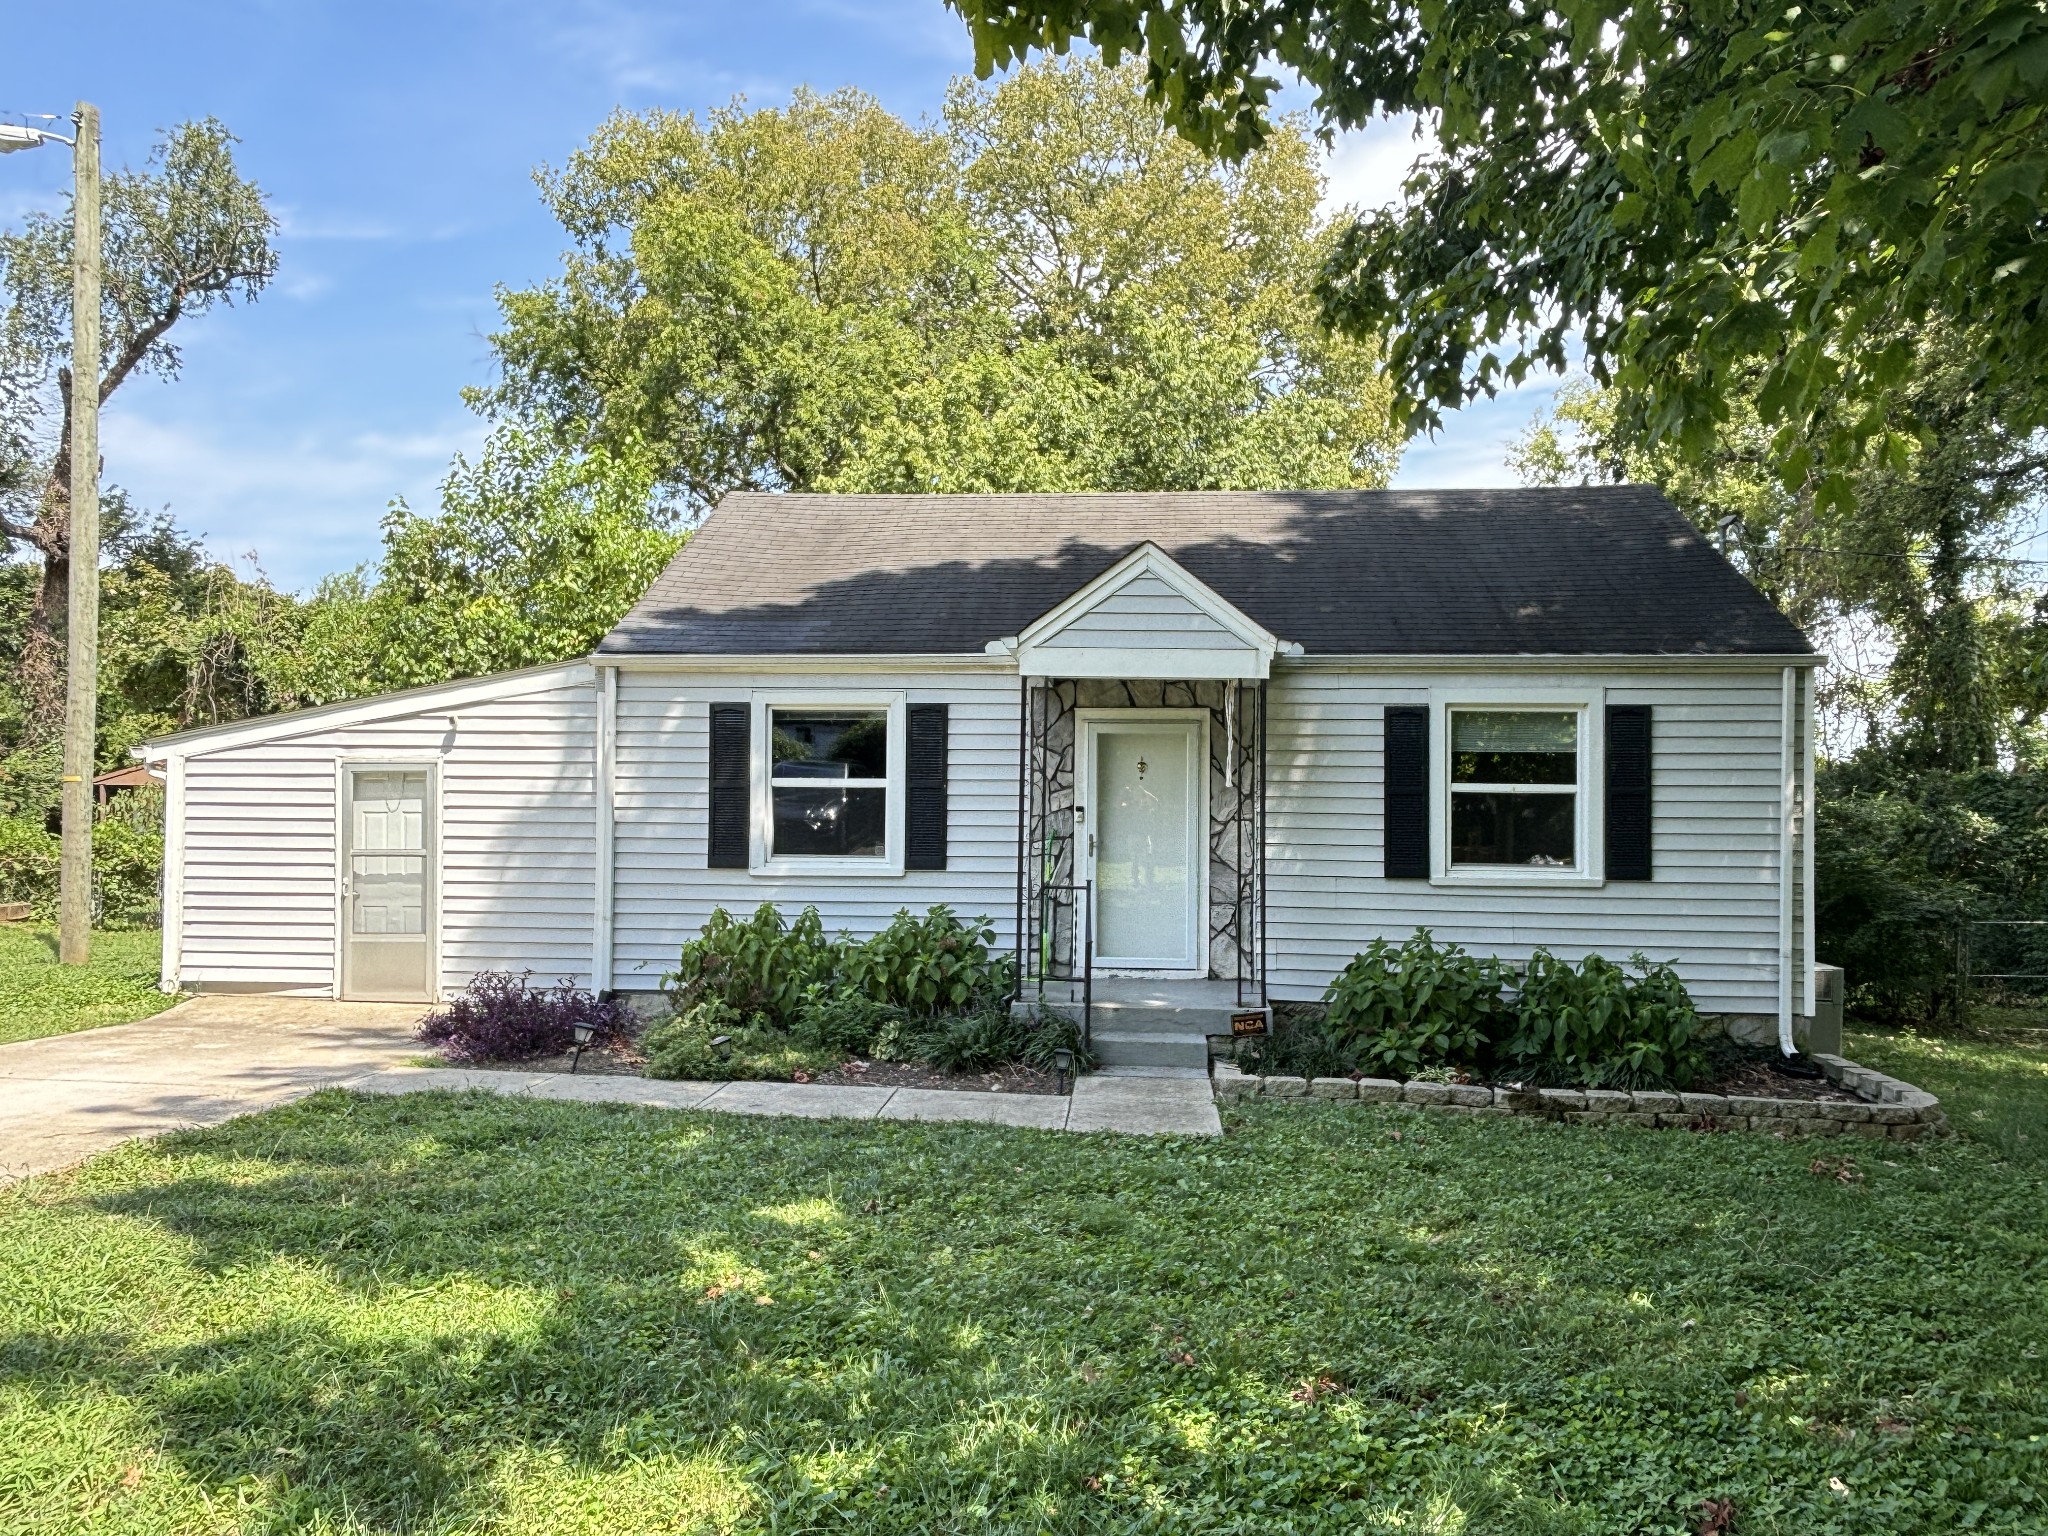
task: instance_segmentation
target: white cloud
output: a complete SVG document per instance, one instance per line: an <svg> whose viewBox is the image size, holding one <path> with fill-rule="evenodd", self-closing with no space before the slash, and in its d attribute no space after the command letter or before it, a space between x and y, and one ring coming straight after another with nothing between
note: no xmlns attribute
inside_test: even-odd
<svg viewBox="0 0 2048 1536"><path fill-rule="evenodd" d="M1419 436L1408 444L1393 483L1398 487L1439 489L1511 486L1521 483L1507 463L1508 448L1529 426L1534 417L1549 406L1562 379L1544 373L1488 399L1483 397L1444 417L1444 428L1434 439Z"/></svg>
<svg viewBox="0 0 2048 1536"><path fill-rule="evenodd" d="M164 419L116 404L108 413L101 431L109 481L125 488L144 507L168 506L178 522L221 558L238 559L250 552L275 581L288 588L307 589L332 570L347 568L377 554L379 521L392 498L401 495L420 510L436 506L436 490L454 453L473 451L483 440L485 424L459 414L422 431L279 432L262 440L224 428Z"/></svg>
<svg viewBox="0 0 2048 1536"><path fill-rule="evenodd" d="M1321 211L1327 216L1348 205L1369 211L1401 203L1401 188L1415 159L1436 149L1435 135L1425 128L1418 136L1419 120L1412 113L1374 121L1369 127L1340 133L1323 162L1326 185Z"/></svg>

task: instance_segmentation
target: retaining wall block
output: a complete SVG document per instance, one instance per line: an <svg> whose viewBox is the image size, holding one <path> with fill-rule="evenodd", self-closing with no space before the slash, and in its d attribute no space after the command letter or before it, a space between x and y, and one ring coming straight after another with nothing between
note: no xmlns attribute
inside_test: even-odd
<svg viewBox="0 0 2048 1536"><path fill-rule="evenodd" d="M1469 1084L1451 1084L1450 1089L1450 1102L1463 1107L1478 1108L1491 1107L1495 1101L1493 1088Z"/></svg>
<svg viewBox="0 0 2048 1536"><path fill-rule="evenodd" d="M1727 1117L1731 1112L1731 1101L1723 1095L1705 1093L1683 1092L1679 1094L1681 1108L1690 1115L1711 1115L1719 1119Z"/></svg>
<svg viewBox="0 0 2048 1536"><path fill-rule="evenodd" d="M1874 1121L1865 1121L1845 1123L1842 1127L1843 1133L1870 1139L1884 1140L1890 1127Z"/></svg>
<svg viewBox="0 0 2048 1536"><path fill-rule="evenodd" d="M1639 1090L1632 1093L1632 1106L1636 1113L1677 1114L1683 1107L1680 1095L1671 1092Z"/></svg>
<svg viewBox="0 0 2048 1536"><path fill-rule="evenodd" d="M1889 1139L1904 1141L1917 1140L1929 1133L1931 1128L1926 1124L1918 1122L1911 1122L1886 1126Z"/></svg>
<svg viewBox="0 0 2048 1536"><path fill-rule="evenodd" d="M1788 1125L1799 1134L1819 1136L1831 1136L1841 1134L1844 1122L1831 1119L1815 1117L1806 1117L1787 1121Z"/></svg>
<svg viewBox="0 0 2048 1536"><path fill-rule="evenodd" d="M1871 1120L1872 1107L1865 1103L1835 1102L1824 1102L1815 1106L1813 1112L1824 1118L1840 1122L1854 1122Z"/></svg>
<svg viewBox="0 0 2048 1536"><path fill-rule="evenodd" d="M1609 1117L1619 1123L1630 1124L1646 1128L1657 1128L1660 1123L1660 1116L1653 1112L1636 1111Z"/></svg>
<svg viewBox="0 0 2048 1536"><path fill-rule="evenodd" d="M1853 1065L1842 1057L1821 1053L1814 1053L1811 1058L1821 1069L1829 1082L1839 1083L1843 1070Z"/></svg>
<svg viewBox="0 0 2048 1536"><path fill-rule="evenodd" d="M1621 1114L1630 1112L1633 1103L1631 1095L1625 1091L1601 1089L1586 1089L1584 1095L1588 1112L1604 1114Z"/></svg>
<svg viewBox="0 0 2048 1536"><path fill-rule="evenodd" d="M1429 1105L1443 1105L1451 1102L1451 1088L1450 1084L1411 1081L1402 1086L1402 1098L1404 1102Z"/></svg>
<svg viewBox="0 0 2048 1536"><path fill-rule="evenodd" d="M1879 1124L1890 1126L1915 1122L1921 1117L1919 1109L1895 1102L1882 1102L1869 1105L1869 1119Z"/></svg>
<svg viewBox="0 0 2048 1536"><path fill-rule="evenodd" d="M1402 1096L1402 1083L1392 1080L1366 1078L1357 1082L1357 1097L1362 1101L1384 1103L1398 1102Z"/></svg>
<svg viewBox="0 0 2048 1536"><path fill-rule="evenodd" d="M1245 1074L1232 1062L1216 1062L1212 1069L1212 1080L1215 1093L1220 1098L1232 1099L1254 1097L1259 1093L1261 1079L1255 1076Z"/></svg>
<svg viewBox="0 0 2048 1536"><path fill-rule="evenodd" d="M1273 1075L1262 1078L1262 1096L1280 1098L1305 1096L1307 1091L1307 1080L1298 1076Z"/></svg>
<svg viewBox="0 0 2048 1536"><path fill-rule="evenodd" d="M1776 1119L1787 1105L1787 1101L1741 1096L1730 1096L1727 1101L1730 1113L1749 1116L1758 1119Z"/></svg>
<svg viewBox="0 0 2048 1536"><path fill-rule="evenodd" d="M1322 1099L1345 1100L1355 1100L1358 1096L1357 1083L1346 1077L1317 1077L1309 1081L1308 1088L1309 1096Z"/></svg>
<svg viewBox="0 0 2048 1536"><path fill-rule="evenodd" d="M1565 1088L1544 1088L1538 1091L1542 1100L1551 1110L1582 1111L1586 1108L1586 1095L1584 1090Z"/></svg>
<svg viewBox="0 0 2048 1536"><path fill-rule="evenodd" d="M1494 1106L1511 1112L1538 1115L1552 1113L1567 1106L1550 1102L1541 1091L1520 1087L1499 1087L1494 1090ZM1582 1107L1584 1100L1580 1097L1577 1104L1569 1107Z"/></svg>

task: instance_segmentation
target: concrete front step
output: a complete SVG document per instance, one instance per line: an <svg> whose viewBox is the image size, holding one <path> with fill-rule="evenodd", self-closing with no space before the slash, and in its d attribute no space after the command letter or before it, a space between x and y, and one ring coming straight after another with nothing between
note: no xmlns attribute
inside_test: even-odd
<svg viewBox="0 0 2048 1536"><path fill-rule="evenodd" d="M1169 1034L1156 1031L1134 1031L1106 1026L1098 1020L1093 1030L1092 1043L1097 1060L1105 1067L1177 1067L1206 1070L1209 1057L1208 1037L1201 1032L1187 1031Z"/></svg>

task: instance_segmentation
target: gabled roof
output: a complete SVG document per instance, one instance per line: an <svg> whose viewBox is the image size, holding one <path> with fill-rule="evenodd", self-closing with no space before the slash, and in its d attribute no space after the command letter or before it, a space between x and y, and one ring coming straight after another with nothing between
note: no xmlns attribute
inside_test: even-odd
<svg viewBox="0 0 2048 1536"><path fill-rule="evenodd" d="M1261 627L1318 655L1811 655L1811 645L1655 489L1635 486L1479 490L856 496L736 493L725 498L643 598L600 644L598 655L824 655L981 653L991 641L1012 636L1147 541Z"/></svg>
<svg viewBox="0 0 2048 1536"><path fill-rule="evenodd" d="M1174 561L1149 539L1028 625L1019 635L989 643L989 652L1015 656L1026 676L1204 678L1266 678L1276 653L1300 654L1300 648L1282 641Z"/></svg>

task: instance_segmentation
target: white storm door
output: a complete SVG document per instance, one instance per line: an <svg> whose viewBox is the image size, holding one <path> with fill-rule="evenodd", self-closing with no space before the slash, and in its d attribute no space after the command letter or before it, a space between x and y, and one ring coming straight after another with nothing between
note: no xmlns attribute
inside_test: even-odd
<svg viewBox="0 0 2048 1536"><path fill-rule="evenodd" d="M1095 890L1095 962L1098 967L1192 972L1201 965L1200 925L1203 894L1203 785L1199 776L1202 727L1196 720L1088 721L1087 849Z"/></svg>
<svg viewBox="0 0 2048 1536"><path fill-rule="evenodd" d="M430 771L424 767L344 767L344 846L342 876L342 997L367 1000L428 1001L434 996L435 878L430 849Z"/></svg>

